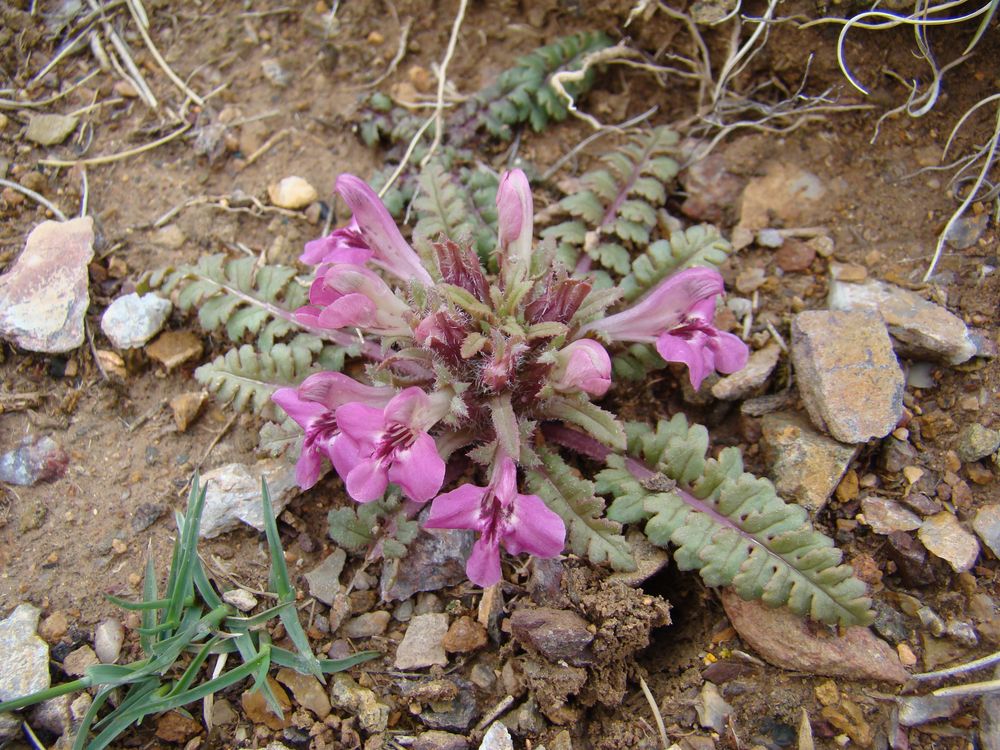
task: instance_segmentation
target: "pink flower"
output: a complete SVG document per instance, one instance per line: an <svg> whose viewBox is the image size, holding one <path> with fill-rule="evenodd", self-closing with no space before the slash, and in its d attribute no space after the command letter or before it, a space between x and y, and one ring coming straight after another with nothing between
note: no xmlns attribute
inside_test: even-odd
<svg viewBox="0 0 1000 750"><path fill-rule="evenodd" d="M331 265L313 284L310 290L310 305L298 309L295 314L296 320L306 325L319 328L338 329L346 327L358 327L374 333L385 335L409 335L413 332L405 319L411 308L376 274L364 267L343 263Z"/></svg>
<svg viewBox="0 0 1000 750"><path fill-rule="evenodd" d="M308 489L315 485L321 475L324 459L331 459L331 445L339 432L335 414L337 408L349 402L360 402L375 406L382 406L389 402L395 392L393 388L366 386L340 373L320 372L308 377L296 388L280 388L272 396L272 400L305 430L305 437L296 467L296 481L303 490Z"/></svg>
<svg viewBox="0 0 1000 750"><path fill-rule="evenodd" d="M418 387L410 387L397 394L381 409L358 403L347 403L336 409L336 417L341 433L333 443L331 454L334 466L345 482L348 494L356 501L366 503L382 497L390 480L400 485L407 496L415 502L425 502L437 494L443 482L446 464L438 453L434 439L426 431L445 415L447 408L447 397L442 393L433 400Z"/></svg>
<svg viewBox="0 0 1000 750"><path fill-rule="evenodd" d="M331 263L348 263L356 265L364 265L374 254L365 241L361 233L356 220L352 218L346 226L335 230L328 236L306 243L304 251L300 257L301 262L311 265L317 265Z"/></svg>
<svg viewBox="0 0 1000 750"><path fill-rule="evenodd" d="M336 188L352 211L354 220L365 243L373 252L372 262L393 274L403 281L415 281L430 287L434 282L417 254L406 242L388 211L375 193L364 181L350 174L341 174L336 181Z"/></svg>
<svg viewBox="0 0 1000 750"><path fill-rule="evenodd" d="M556 353L556 363L550 375L550 382L557 391L568 392L583 391L595 397L603 397L611 385L611 359L602 345L591 339L580 339L569 344Z"/></svg>
<svg viewBox="0 0 1000 750"><path fill-rule="evenodd" d="M515 464L511 458L504 456L496 465L490 484L484 488L467 483L434 499L429 516L425 524L425 528L472 529L480 533L466 566L467 577L473 582L485 588L496 583L501 579L499 548L501 543L508 552L515 555L524 552L547 558L559 555L563 550L565 539L565 527L561 518L546 506L539 496L517 493Z"/></svg>
<svg viewBox="0 0 1000 750"><path fill-rule="evenodd" d="M525 277L530 269L533 225L533 202L527 177L521 169L505 172L500 181L496 199L498 214L499 245L498 256L503 269L505 282L509 285L517 280Z"/></svg>
<svg viewBox="0 0 1000 750"><path fill-rule="evenodd" d="M599 332L612 341L655 342L658 353L667 361L685 363L688 367L692 386L697 389L705 377L713 371L731 373L741 369L747 363L748 348L736 335L716 329L713 324L716 297L724 292L723 279L717 271L707 268L690 268L675 274L662 282L637 304L622 312L584 326L579 333Z"/></svg>

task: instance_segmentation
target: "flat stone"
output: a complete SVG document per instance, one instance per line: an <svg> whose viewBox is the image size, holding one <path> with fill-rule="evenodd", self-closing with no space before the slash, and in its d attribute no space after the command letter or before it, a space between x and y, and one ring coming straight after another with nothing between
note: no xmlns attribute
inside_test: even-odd
<svg viewBox="0 0 1000 750"><path fill-rule="evenodd" d="M309 593L314 597L328 606L332 604L342 589L339 579L346 561L346 553L343 549L338 547L319 564L304 576L309 586Z"/></svg>
<svg viewBox="0 0 1000 750"><path fill-rule="evenodd" d="M12 712L2 712L0 715L0 746L4 746L13 740L22 736L21 727L22 721L20 717Z"/></svg>
<svg viewBox="0 0 1000 750"><path fill-rule="evenodd" d="M833 677L845 677L851 679L870 679L900 684L906 682L910 676L901 664L895 650L865 627L855 626L842 629L839 634L812 627L807 619L799 616L784 608L772 609L759 602L743 601L732 589L725 588L720 591L723 604L731 623L742 639L765 660L783 669Z"/></svg>
<svg viewBox="0 0 1000 750"><path fill-rule="evenodd" d="M723 698L716 685L707 680L703 685L696 703L695 707L699 723L703 728L711 729L720 734L724 733L727 719L733 712L732 708Z"/></svg>
<svg viewBox="0 0 1000 750"><path fill-rule="evenodd" d="M483 625L468 616L462 616L453 622L443 640L443 646L448 653L466 653L477 650L486 645L488 638L486 629Z"/></svg>
<svg viewBox="0 0 1000 750"><path fill-rule="evenodd" d="M161 330L172 310L172 302L155 294L140 295L133 293L118 298L111 303L103 315L101 321L102 331L116 348L123 349L143 346Z"/></svg>
<svg viewBox="0 0 1000 750"><path fill-rule="evenodd" d="M93 649L89 645L84 645L74 650L67 654L62 663L63 670L69 675L81 677L85 675L87 667L99 665L100 661Z"/></svg>
<svg viewBox="0 0 1000 750"><path fill-rule="evenodd" d="M185 432L188 428L197 418L209 395L204 391L191 391L180 394L170 399L169 404L178 432Z"/></svg>
<svg viewBox="0 0 1000 750"><path fill-rule="evenodd" d="M366 732L375 733L384 731L387 727L390 710L388 705L379 701L373 691L359 686L351 676L342 672L333 675L331 690L331 704L346 711L351 714L357 716L361 726Z"/></svg>
<svg viewBox="0 0 1000 750"><path fill-rule="evenodd" d="M233 606L241 612L251 612L258 604L258 599L250 592L241 588L234 588L223 593L222 598L224 602Z"/></svg>
<svg viewBox="0 0 1000 750"><path fill-rule="evenodd" d="M201 476L201 486L209 485L199 531L200 538L212 538L239 527L241 523L250 525L259 531L264 531L263 507L261 501L261 478L266 478L275 515L280 514L290 500L301 492L294 477L294 466L281 459L264 459L250 466L236 463L224 465Z"/></svg>
<svg viewBox="0 0 1000 750"><path fill-rule="evenodd" d="M983 694L980 705L979 716L980 723L979 730L980 747L984 750L997 750L1000 746L1000 693L996 692ZM993 679L1000 680L1000 666L993 671Z"/></svg>
<svg viewBox="0 0 1000 750"><path fill-rule="evenodd" d="M750 243L757 232L777 223L787 226L810 226L818 217L815 209L822 207L822 199L827 191L821 180L815 175L789 163L776 162L768 165L766 175L751 180L744 189L740 201L740 216L738 225L734 230L733 248L738 249Z"/></svg>
<svg viewBox="0 0 1000 750"><path fill-rule="evenodd" d="M816 250L813 246L794 239L786 241L782 247L775 253L774 258L779 268L788 273L808 271L816 257Z"/></svg>
<svg viewBox="0 0 1000 750"><path fill-rule="evenodd" d="M869 312L807 311L794 316L791 328L792 358L801 397L814 424L842 442L859 443L886 436L895 428L903 413L904 375L893 352L886 328L877 314Z"/></svg>
<svg viewBox="0 0 1000 750"><path fill-rule="evenodd" d="M62 143L76 128L79 122L79 117L59 114L37 114L31 116L25 134L26 139L40 145L48 146Z"/></svg>
<svg viewBox="0 0 1000 750"><path fill-rule="evenodd" d="M0 456L0 482L21 486L31 486L40 482L55 481L63 476L69 464L69 454L54 440L48 436L26 437L17 448Z"/></svg>
<svg viewBox="0 0 1000 750"><path fill-rule="evenodd" d="M448 630L448 616L443 613L429 613L414 616L410 621L403 639L396 650L395 667L401 670L419 669L431 666L446 666L447 657L443 644L444 637Z"/></svg>
<svg viewBox="0 0 1000 750"><path fill-rule="evenodd" d="M464 736L443 731L437 730L434 730L418 734L411 746L411 750L468 750L468 742Z"/></svg>
<svg viewBox="0 0 1000 750"><path fill-rule="evenodd" d="M391 619L391 613L382 610L361 614L349 620L342 626L340 633L343 637L356 639L377 636L385 632Z"/></svg>
<svg viewBox="0 0 1000 750"><path fill-rule="evenodd" d="M419 592L434 591L466 581L465 563L471 552L475 537L474 532L466 530L425 529L421 531L416 538L408 547L406 558L391 558L384 561L381 582L381 594L384 601L404 600Z"/></svg>
<svg viewBox="0 0 1000 750"><path fill-rule="evenodd" d="M748 359L746 366L737 372L719 379L712 387L712 395L721 400L739 400L751 395L766 383L780 359L781 349L776 343L771 342L761 349L753 352Z"/></svg>
<svg viewBox="0 0 1000 750"><path fill-rule="evenodd" d="M1000 431L994 430L977 423L971 423L961 430L957 440L956 451L961 460L967 462L974 462L991 455L1000 449Z"/></svg>
<svg viewBox="0 0 1000 750"><path fill-rule="evenodd" d="M200 723L191 717L174 710L163 714L156 719L156 726L155 735L159 739L169 743L182 744L201 733L203 728Z"/></svg>
<svg viewBox="0 0 1000 750"><path fill-rule="evenodd" d="M798 503L814 514L825 506L859 450L858 446L846 445L818 432L804 417L790 412L775 412L762 418L762 444L770 475L779 494Z"/></svg>
<svg viewBox="0 0 1000 750"><path fill-rule="evenodd" d="M319 199L318 192L309 182L299 176L292 176L281 179L278 183L268 186L268 194L271 201L274 205L284 209L297 210L305 207Z"/></svg>
<svg viewBox="0 0 1000 750"><path fill-rule="evenodd" d="M160 364L169 371L189 360L200 357L204 348L200 337L189 331L168 331L163 333L151 344L145 348L146 355Z"/></svg>
<svg viewBox="0 0 1000 750"><path fill-rule="evenodd" d="M511 632L521 644L539 653L549 661L554 662L564 660L573 665L588 664L594 659L588 647L595 637L590 631L588 622L574 611L545 607L531 608L523 607L514 611L510 618Z"/></svg>
<svg viewBox="0 0 1000 750"><path fill-rule="evenodd" d="M49 660L49 647L36 633L41 610L30 604L21 604L5 619L0 621L0 701L13 700L50 687Z"/></svg>
<svg viewBox="0 0 1000 750"><path fill-rule="evenodd" d="M291 702L285 689L272 677L268 676L267 681L268 685L274 694L282 712L280 716L276 715L268 704L266 699L261 691L245 690L241 696L241 703L245 716L255 724L262 724L277 732L290 724L291 712Z"/></svg>
<svg viewBox="0 0 1000 750"><path fill-rule="evenodd" d="M466 732L472 724L476 716L477 706L473 684L455 677L455 681L459 690L453 699L431 703L429 707L422 711L419 717L422 723L432 729Z"/></svg>
<svg viewBox="0 0 1000 750"><path fill-rule="evenodd" d="M976 354L977 348L969 330L961 319L941 306L928 301L916 293L888 283L872 280L860 284L831 280L827 302L830 310L847 311L868 311L880 314L896 344L896 351L910 358L931 358L951 364L960 364Z"/></svg>
<svg viewBox="0 0 1000 750"><path fill-rule="evenodd" d="M293 696L298 704L312 712L321 721L331 713L331 704L323 687L314 676L301 674L295 670L287 668L281 668L276 675L277 680L291 690Z"/></svg>
<svg viewBox="0 0 1000 750"><path fill-rule="evenodd" d="M979 214L969 213L962 216L954 222L945 236L945 241L953 248L962 250L974 246L982 235L989 224L990 212L986 211Z"/></svg>
<svg viewBox="0 0 1000 750"><path fill-rule="evenodd" d="M944 511L924 520L918 532L919 539L928 551L949 563L955 571L961 573L971 569L979 555L980 548L976 537L964 529L956 517L950 512Z"/></svg>
<svg viewBox="0 0 1000 750"><path fill-rule="evenodd" d="M977 512L972 524L975 532L997 557L1000 558L1000 504L994 503L981 507Z"/></svg>
<svg viewBox="0 0 1000 750"><path fill-rule="evenodd" d="M94 651L102 664L111 664L116 662L120 654L124 641L124 628L119 620L112 618L108 618L101 621L95 629L94 644Z"/></svg>
<svg viewBox="0 0 1000 750"><path fill-rule="evenodd" d="M153 243L165 248L175 250L180 249L186 241L186 237L183 231L177 226L173 224L168 224L159 229L153 234L152 239Z"/></svg>
<svg viewBox="0 0 1000 750"><path fill-rule="evenodd" d="M56 736L60 736L71 730L73 723L73 718L71 710L72 696L67 694L47 700L39 704L31 710L31 725L36 731L40 727Z"/></svg>
<svg viewBox="0 0 1000 750"><path fill-rule="evenodd" d="M507 728L503 723L496 721L487 730L479 747L479 750L514 750L513 741Z"/></svg>
<svg viewBox="0 0 1000 750"><path fill-rule="evenodd" d="M909 531L917 529L922 525L922 519L893 500L876 496L869 496L862 499L861 507L867 524L878 534L887 535L896 531Z"/></svg>
<svg viewBox="0 0 1000 750"><path fill-rule="evenodd" d="M53 353L67 352L79 347L84 341L84 316L90 304L88 266L93 257L94 230L91 216L65 222L47 221L37 226L28 236L25 249L6 274L0 277L0 335L10 339L19 346L30 351Z"/></svg>

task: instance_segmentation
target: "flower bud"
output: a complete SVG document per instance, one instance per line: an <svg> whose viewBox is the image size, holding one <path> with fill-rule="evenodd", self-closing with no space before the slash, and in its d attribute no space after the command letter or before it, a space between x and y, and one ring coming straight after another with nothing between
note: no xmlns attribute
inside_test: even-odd
<svg viewBox="0 0 1000 750"><path fill-rule="evenodd" d="M555 390L565 392L583 391L595 397L604 396L611 384L611 359L602 345L592 339L581 339L571 343L556 353L556 363L550 375L550 382Z"/></svg>

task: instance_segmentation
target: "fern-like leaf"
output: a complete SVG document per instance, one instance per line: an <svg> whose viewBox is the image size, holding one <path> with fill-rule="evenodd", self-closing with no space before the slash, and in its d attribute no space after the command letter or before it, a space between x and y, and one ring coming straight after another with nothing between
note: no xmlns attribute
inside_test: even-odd
<svg viewBox="0 0 1000 750"><path fill-rule="evenodd" d="M557 453L542 448L537 451L542 464L526 472L527 483L532 492L542 498L548 507L558 514L566 524L568 546L575 554L586 557L595 563L608 562L616 570L630 571L635 569L635 563L628 544L622 535L620 525L603 517L604 502L594 494L594 484L578 476Z"/></svg>
<svg viewBox="0 0 1000 750"><path fill-rule="evenodd" d="M710 225L698 225L681 232L674 232L669 239L661 239L650 244L647 251L632 261L631 272L622 279L620 286L626 301L633 301L671 274L686 268L696 266L716 267L726 260L732 246L721 236L716 228Z"/></svg>
<svg viewBox="0 0 1000 750"><path fill-rule="evenodd" d="M625 276L631 272L632 250L646 247L657 227L657 211L665 202L667 194L665 185L676 176L678 165L670 156L677 141L677 134L668 128L662 127L641 135L602 157L603 166L585 174L579 181L580 189L563 198L558 205L563 212L575 218L542 231L542 237L557 240L562 258L585 253L603 267L619 276Z"/></svg>
<svg viewBox="0 0 1000 750"><path fill-rule="evenodd" d="M238 411L250 411L268 418L274 418L278 415L269 397L281 386L295 386L317 369L314 363L315 353L305 346L295 346L279 343L266 352L258 351L250 344L233 349L196 369L195 378L222 402L230 405Z"/></svg>
<svg viewBox="0 0 1000 750"><path fill-rule="evenodd" d="M645 532L650 541L661 546L673 545L679 569L697 569L709 586L731 585L744 599L759 599L770 606L786 605L793 611L828 623L867 624L873 618L864 583L857 579L829 538L813 528L803 507L783 502L770 482L743 471L742 459L737 448L724 448L717 458L705 458L709 439L703 426L690 426L680 413L668 422L660 421L655 430L640 424L627 425L630 454L657 472L642 482L632 474L623 456L609 455L607 468L597 476L597 490L615 497L608 516L620 522L646 522Z"/></svg>

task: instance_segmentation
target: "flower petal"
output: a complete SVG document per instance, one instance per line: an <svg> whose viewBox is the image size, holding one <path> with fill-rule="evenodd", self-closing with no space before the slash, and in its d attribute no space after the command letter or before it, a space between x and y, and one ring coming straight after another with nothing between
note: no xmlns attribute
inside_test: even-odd
<svg viewBox="0 0 1000 750"><path fill-rule="evenodd" d="M333 411L340 406L355 401L370 406L384 406L395 394L395 390L387 386L376 387L363 384L341 373L325 371L308 376L298 387L298 393L303 400L316 402Z"/></svg>
<svg viewBox="0 0 1000 750"><path fill-rule="evenodd" d="M339 476L344 480L362 459L358 444L348 436L342 433L335 436L327 448L327 454Z"/></svg>
<svg viewBox="0 0 1000 750"><path fill-rule="evenodd" d="M687 365L689 369L689 375L692 386L696 391L700 386L702 381L712 368L706 362L705 336L700 334L690 340L664 332L656 341L656 348L661 357L668 362L679 362Z"/></svg>
<svg viewBox="0 0 1000 750"><path fill-rule="evenodd" d="M302 398L299 391L294 388L280 388L272 394L271 399L290 417L301 427L306 428L311 420L325 413L327 409L322 405Z"/></svg>
<svg viewBox="0 0 1000 750"><path fill-rule="evenodd" d="M376 307L374 302L362 294L346 294L327 306L319 313L318 320L322 327L333 329L348 327L368 328L374 325L376 321Z"/></svg>
<svg viewBox="0 0 1000 750"><path fill-rule="evenodd" d="M307 490L311 488L316 484L323 473L323 458L316 450L312 449L303 448L296 463L295 476L296 482L302 490Z"/></svg>
<svg viewBox="0 0 1000 750"><path fill-rule="evenodd" d="M348 494L356 501L362 503L372 502L381 498L384 494L388 485L388 477L382 462L369 458L362 458L346 477L345 484Z"/></svg>
<svg viewBox="0 0 1000 750"><path fill-rule="evenodd" d="M467 529L482 530L481 504L486 492L486 488L467 483L454 490L439 495L433 500L428 518L424 524L424 528L453 529Z"/></svg>
<svg viewBox="0 0 1000 750"><path fill-rule="evenodd" d="M737 336L728 332L720 331L710 340L710 345L715 354L715 366L718 371L724 373L732 373L740 370L746 365L749 353L747 345Z"/></svg>
<svg viewBox="0 0 1000 750"><path fill-rule="evenodd" d="M342 433L347 435L358 444L359 450L366 449L370 451L380 437L385 428L382 410L355 402L351 402L337 408L335 412L337 423Z"/></svg>
<svg viewBox="0 0 1000 750"><path fill-rule="evenodd" d="M393 422L412 427L417 423L419 412L428 408L429 402L427 394L420 387L412 386L403 390L393 397L386 405L383 412L386 423Z"/></svg>
<svg viewBox="0 0 1000 750"><path fill-rule="evenodd" d="M491 586L500 581L501 577L501 569L499 555L499 549L496 543L491 545L485 539L481 538L475 542L466 566L466 573L470 581L485 588Z"/></svg>
<svg viewBox="0 0 1000 750"><path fill-rule="evenodd" d="M415 502L425 502L431 499L440 491L444 478L446 466L444 461L438 453L434 439L425 432L419 434L412 445L395 453L395 458L388 470L388 478L402 487L406 495Z"/></svg>
<svg viewBox="0 0 1000 750"><path fill-rule="evenodd" d="M559 555L563 550L565 542L565 525L560 516L546 506L539 496L532 495L518 495L514 505L514 511L509 520L503 538L503 543L508 552L515 555L525 552L541 557L547 558Z"/></svg>
<svg viewBox="0 0 1000 750"><path fill-rule="evenodd" d="M349 174L341 174L336 181L336 188L351 209L360 231L368 245L374 252L373 262L377 263L404 281L415 280L427 286L433 285L432 279L415 252L406 242L391 215L371 188L359 178Z"/></svg>

